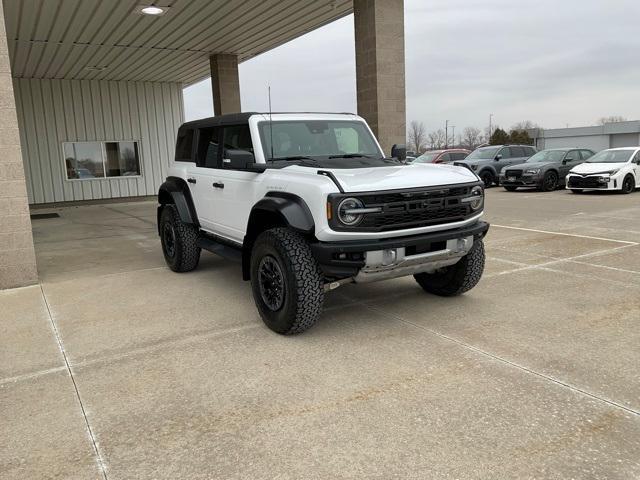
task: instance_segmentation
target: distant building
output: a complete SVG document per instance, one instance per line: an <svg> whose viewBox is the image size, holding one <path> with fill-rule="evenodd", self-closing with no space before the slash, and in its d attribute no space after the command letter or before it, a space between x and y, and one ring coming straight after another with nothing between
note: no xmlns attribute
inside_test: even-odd
<svg viewBox="0 0 640 480"><path fill-rule="evenodd" d="M529 134L532 138L535 145L539 150L549 148L572 147L588 148L597 151L610 148L634 146L640 145L640 121L626 121L606 124L599 126L552 129L535 129L529 130Z"/></svg>

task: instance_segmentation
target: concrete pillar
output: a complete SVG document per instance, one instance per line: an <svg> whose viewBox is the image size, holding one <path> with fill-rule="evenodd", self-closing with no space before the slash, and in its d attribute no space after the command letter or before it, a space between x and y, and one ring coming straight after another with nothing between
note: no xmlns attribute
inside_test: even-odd
<svg viewBox="0 0 640 480"><path fill-rule="evenodd" d="M212 82L214 109L214 115L220 115L230 113L237 113L241 111L240 93L237 56L232 54L215 54L210 57L210 63Z"/></svg>
<svg viewBox="0 0 640 480"><path fill-rule="evenodd" d="M23 165L8 51L2 1L0 0L0 290L37 283L37 272Z"/></svg>
<svg viewBox="0 0 640 480"><path fill-rule="evenodd" d="M404 0L354 0L354 14L357 92L358 113L368 122L384 150L389 156L392 144L404 144L406 140L405 58L404 45Z"/></svg>

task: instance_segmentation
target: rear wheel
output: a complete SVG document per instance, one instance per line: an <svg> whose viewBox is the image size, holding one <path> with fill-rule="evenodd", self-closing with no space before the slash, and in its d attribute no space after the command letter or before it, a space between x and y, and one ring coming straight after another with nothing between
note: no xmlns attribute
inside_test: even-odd
<svg viewBox="0 0 640 480"><path fill-rule="evenodd" d="M174 205L169 204L164 206L161 216L159 228L162 248L165 260L170 269L176 272L187 272L196 268L199 261L201 250L198 246L198 229L193 225L182 222Z"/></svg>
<svg viewBox="0 0 640 480"><path fill-rule="evenodd" d="M635 181L632 175L628 175L624 178L622 186L621 193L626 194L632 193L635 189Z"/></svg>
<svg viewBox="0 0 640 480"><path fill-rule="evenodd" d="M507 191L511 192L516 191L518 187L514 186L504 186L504 189Z"/></svg>
<svg viewBox="0 0 640 480"><path fill-rule="evenodd" d="M558 174L552 171L550 171L545 173L541 184L539 190L547 192L552 191L556 189L558 184Z"/></svg>
<svg viewBox="0 0 640 480"><path fill-rule="evenodd" d="M481 180L484 184L485 188L488 188L492 186L494 182L494 176L491 171L487 170L481 172L479 176Z"/></svg>
<svg viewBox="0 0 640 480"><path fill-rule="evenodd" d="M441 269L435 273L422 273L414 275L415 281L426 291L433 294L441 296L454 296L459 295L475 287L479 281L483 273L485 261L484 245L482 239L474 242L472 247L468 254L461 259L455 264Z"/></svg>
<svg viewBox="0 0 640 480"><path fill-rule="evenodd" d="M323 276L307 242L300 234L287 228L275 228L266 231L259 235L254 244L251 255L251 283L254 300L263 321L271 330L284 335L300 333L314 325L321 314L324 297L324 287Z"/></svg>

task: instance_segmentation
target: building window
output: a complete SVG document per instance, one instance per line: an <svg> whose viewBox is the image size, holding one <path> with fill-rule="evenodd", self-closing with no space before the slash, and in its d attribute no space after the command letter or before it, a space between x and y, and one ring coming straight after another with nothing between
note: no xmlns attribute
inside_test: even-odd
<svg viewBox="0 0 640 480"><path fill-rule="evenodd" d="M66 175L67 180L99 179L137 176L141 176L138 144L134 141L115 141L111 142L64 142L63 147Z"/></svg>

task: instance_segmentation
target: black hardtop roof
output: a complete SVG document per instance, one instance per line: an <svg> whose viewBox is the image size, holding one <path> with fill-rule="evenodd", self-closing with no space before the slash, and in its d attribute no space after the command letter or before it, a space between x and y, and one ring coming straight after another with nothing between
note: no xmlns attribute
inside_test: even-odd
<svg viewBox="0 0 640 480"><path fill-rule="evenodd" d="M238 124L247 123L249 118L254 115L269 115L269 112L243 112L241 113L234 113L205 118L183 123L180 128L204 128L213 126ZM353 113L349 112L271 112L272 115L285 114L343 114L354 115Z"/></svg>

